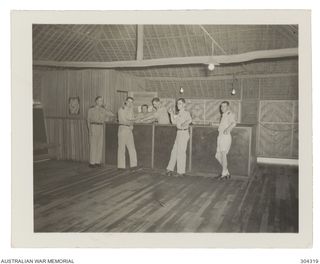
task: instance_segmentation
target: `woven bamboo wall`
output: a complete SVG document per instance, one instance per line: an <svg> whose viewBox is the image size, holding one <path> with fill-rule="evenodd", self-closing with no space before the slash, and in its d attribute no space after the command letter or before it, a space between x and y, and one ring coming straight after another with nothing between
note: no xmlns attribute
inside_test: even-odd
<svg viewBox="0 0 320 264"><path fill-rule="evenodd" d="M86 120L88 108L93 105L95 97L99 95L103 96L108 108L116 113L119 106L116 99L116 90L138 91L144 89L144 80L129 76L115 71L109 70L53 70L45 71L37 75L37 78L41 80L34 82L35 95L41 94L41 101L43 105L46 121L46 126L49 142L58 145L58 158L85 161L88 159L88 152L89 150ZM79 115L70 115L68 108L68 101L69 97L80 97L80 111Z"/></svg>
<svg viewBox="0 0 320 264"><path fill-rule="evenodd" d="M257 124L257 155L265 157L298 158L298 79L296 74L285 74L281 76L243 78L238 80L235 97L231 95L232 81L228 80L186 80L182 81L164 80L146 80L110 70L98 70L62 71L41 72L34 74L34 95L41 96L41 100L44 106L46 116L59 127L67 127L64 129L60 128L53 129L54 125L47 128L49 139L55 143L70 142L60 150L59 158L87 160L87 146L72 146L77 142L88 143L82 138L87 136L81 129L86 129L82 123L85 118L88 109L94 102L94 98L98 95L103 95L108 106L115 112L119 106L116 97L116 90L139 91L153 91L158 93L167 108L173 107L177 98L182 96L178 93L180 86L184 88L183 97L187 98L187 109L191 112L195 124L205 124L219 121L218 105L224 100L230 101L232 110L236 113L239 122ZM79 96L81 105L80 116L69 116L67 102L70 96ZM77 149L77 155L70 150ZM71 133L75 135L71 141ZM61 119L59 124L56 118Z"/></svg>
<svg viewBox="0 0 320 264"><path fill-rule="evenodd" d="M179 93L180 86L184 88L184 92L183 97L188 98L187 104L187 108L191 113L195 124L205 124L219 121L219 104L224 100L228 100L231 104L231 109L235 112L239 122L253 124L257 124L257 153L259 156L276 158L298 158L298 78L296 74L286 74L277 76L241 78L235 86L237 95L231 95L232 80L209 80L205 81L201 80L184 81L174 80L147 80L146 87L147 91L157 91L167 107L174 106L175 99L182 96Z"/></svg>
<svg viewBox="0 0 320 264"><path fill-rule="evenodd" d="M298 113L297 108L298 102L293 100L282 100L280 101L260 101L260 118L258 138L259 138L258 155L265 157L294 158L298 158Z"/></svg>
<svg viewBox="0 0 320 264"><path fill-rule="evenodd" d="M218 124L220 120L220 116L219 107L223 100L191 99L186 99L186 110L190 112L191 116L192 116L193 124L209 124L213 122ZM235 114L237 120L240 120L240 100L229 100L231 109ZM163 105L167 107L167 109L171 108L175 106L175 99L171 98L161 98Z"/></svg>

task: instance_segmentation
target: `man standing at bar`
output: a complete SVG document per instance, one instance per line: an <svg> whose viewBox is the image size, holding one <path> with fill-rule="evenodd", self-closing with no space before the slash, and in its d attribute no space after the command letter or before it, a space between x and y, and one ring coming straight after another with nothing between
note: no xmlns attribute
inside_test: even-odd
<svg viewBox="0 0 320 264"><path fill-rule="evenodd" d="M119 108L118 115L119 124L118 133L118 152L117 159L118 169L125 169L126 167L125 156L125 152L126 146L129 152L130 164L130 169L133 170L137 169L137 156L134 141L132 130L133 130L133 123L139 119L134 118L133 109L133 103L134 99L131 97L127 97L123 106Z"/></svg>
<svg viewBox="0 0 320 264"><path fill-rule="evenodd" d="M234 113L232 113L230 109L229 102L227 101L223 101L220 105L221 116L220 123L218 129L219 134L217 140L217 148L215 157L221 165L222 167L222 171L221 175L218 176L218 179L222 180L231 178L231 176L228 170L227 157L227 155L229 151L231 146L232 138L230 133L235 126L236 126L236 122Z"/></svg>
<svg viewBox="0 0 320 264"><path fill-rule="evenodd" d="M140 123L149 123L150 121L144 118L148 117L149 113L148 112L148 106L147 104L143 104L142 106L141 104L141 111L137 116L139 124Z"/></svg>
<svg viewBox="0 0 320 264"><path fill-rule="evenodd" d="M89 131L90 156L89 167L92 168L101 166L102 158L103 137L104 123L107 117L113 117L115 116L112 112L107 110L103 105L103 99L101 96L97 96L95 100L95 106L90 108L88 112L87 123Z"/></svg>
<svg viewBox="0 0 320 264"><path fill-rule="evenodd" d="M177 101L177 107L179 112L176 116L171 108L169 112L172 123L176 125L177 129L177 133L174 145L171 154L169 163L167 167L167 175L172 177L174 169L177 162L177 172L179 176L184 176L186 168L186 153L187 145L189 138L189 126L192 121L191 114L187 111L185 111L185 105L186 103L184 98L179 98Z"/></svg>
<svg viewBox="0 0 320 264"><path fill-rule="evenodd" d="M170 124L170 122L168 112L165 106L163 106L158 97L156 97L152 99L152 103L153 107L157 110L155 112L151 113L141 120L141 121L156 120L158 124Z"/></svg>

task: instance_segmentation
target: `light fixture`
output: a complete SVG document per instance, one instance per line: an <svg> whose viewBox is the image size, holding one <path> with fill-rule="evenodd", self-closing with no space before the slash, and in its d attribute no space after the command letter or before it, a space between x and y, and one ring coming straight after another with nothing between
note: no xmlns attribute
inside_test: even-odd
<svg viewBox="0 0 320 264"><path fill-rule="evenodd" d="M235 95L236 93L236 92L235 88L232 88L231 95Z"/></svg>
<svg viewBox="0 0 320 264"><path fill-rule="evenodd" d="M183 86L182 88L181 86L179 91L181 95L182 93L183 95L184 91Z"/></svg>
<svg viewBox="0 0 320 264"><path fill-rule="evenodd" d="M208 69L211 71L213 71L215 67L216 66L212 63L209 63L208 65Z"/></svg>
<svg viewBox="0 0 320 264"><path fill-rule="evenodd" d="M234 87L235 85L235 75L233 75L232 86L232 88L231 95L235 95L236 93L236 91Z"/></svg>

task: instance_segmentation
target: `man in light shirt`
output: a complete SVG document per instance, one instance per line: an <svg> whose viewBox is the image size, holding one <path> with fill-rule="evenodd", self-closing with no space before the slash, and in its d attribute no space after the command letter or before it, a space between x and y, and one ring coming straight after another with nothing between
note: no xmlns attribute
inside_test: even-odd
<svg viewBox="0 0 320 264"><path fill-rule="evenodd" d="M132 134L133 126L134 122L137 121L137 118L134 118L133 109L133 103L134 99L131 97L127 97L125 102L123 106L119 108L118 115L119 124L118 133L118 155L117 159L118 169L125 169L126 165L125 158L125 152L126 146L129 152L130 164L130 169L133 171L137 169L137 155L135 147L133 133Z"/></svg>
<svg viewBox="0 0 320 264"><path fill-rule="evenodd" d="M189 112L185 110L185 105L186 103L184 98L177 99L177 105L179 112L177 116L171 108L169 112L172 124L175 124L177 128L177 133L174 145L171 154L169 163L167 167L167 175L172 176L176 163L177 165L177 173L181 176L185 175L186 165L186 151L189 138L189 126L192 121L191 116Z"/></svg>
<svg viewBox="0 0 320 264"><path fill-rule="evenodd" d="M143 104L142 106L141 104L141 111L137 116L137 121L135 122L140 123L150 123L153 121L146 118L150 115L148 111L148 106L147 104Z"/></svg>
<svg viewBox="0 0 320 264"><path fill-rule="evenodd" d="M170 124L170 122L168 112L165 106L162 105L159 98L157 97L156 97L152 99L152 104L156 111L147 115L143 118L139 120L143 122L154 120L156 120L158 124Z"/></svg>
<svg viewBox="0 0 320 264"><path fill-rule="evenodd" d="M228 170L227 157L227 155L229 151L231 146L232 138L230 133L235 126L236 126L236 122L234 113L232 113L230 109L229 102L227 101L223 101L220 105L220 109L222 114L221 117L220 123L218 128L219 134L217 140L217 148L215 157L221 165L222 167L222 172L220 176L218 176L218 179L222 180L227 179L229 179L231 176Z"/></svg>
<svg viewBox="0 0 320 264"><path fill-rule="evenodd" d="M92 168L101 166L102 159L103 141L104 122L106 121L107 117L112 117L116 116L103 105L103 100L102 96L97 96L95 100L95 106L91 107L88 111L87 123L89 132L90 155L89 156L89 167Z"/></svg>

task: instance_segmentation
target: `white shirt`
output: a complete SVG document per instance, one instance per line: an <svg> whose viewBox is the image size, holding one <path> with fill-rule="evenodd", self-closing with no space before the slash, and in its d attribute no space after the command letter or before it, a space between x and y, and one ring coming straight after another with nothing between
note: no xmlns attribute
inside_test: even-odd
<svg viewBox="0 0 320 264"><path fill-rule="evenodd" d="M176 125L178 129L187 129L189 128L189 124L193 121L192 120L190 113L187 111L186 111L183 109L182 111L181 109L177 115L173 115L171 119L172 123Z"/></svg>
<svg viewBox="0 0 320 264"><path fill-rule="evenodd" d="M232 123L236 123L234 112L233 114L229 109L227 112L223 113L218 129L219 132L223 133L225 129L229 127Z"/></svg>

